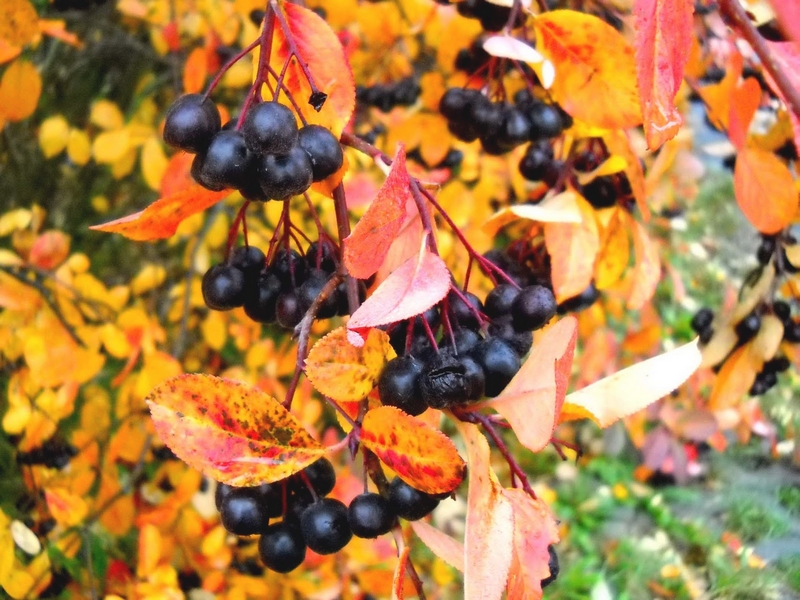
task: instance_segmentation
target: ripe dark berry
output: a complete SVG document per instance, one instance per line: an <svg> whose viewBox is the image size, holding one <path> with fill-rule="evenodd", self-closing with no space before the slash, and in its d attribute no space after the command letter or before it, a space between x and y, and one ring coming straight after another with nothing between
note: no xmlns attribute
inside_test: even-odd
<svg viewBox="0 0 800 600"><path fill-rule="evenodd" d="M567 312L579 312L588 308L594 304L599 299L599 293L593 281L584 291L579 294L564 301L558 305L558 313L563 314Z"/></svg>
<svg viewBox="0 0 800 600"><path fill-rule="evenodd" d="M520 160L518 168L521 175L526 179L532 181L538 181L543 179L553 159L552 150L548 145L546 149L539 145L532 144Z"/></svg>
<svg viewBox="0 0 800 600"><path fill-rule="evenodd" d="M528 116L531 122L531 139L534 140L552 138L557 136L562 132L564 124L559 109L555 106L543 103L534 103L528 112Z"/></svg>
<svg viewBox="0 0 800 600"><path fill-rule="evenodd" d="M211 267L203 276L201 288L204 301L210 309L223 311L232 309L243 305L246 297L246 279L244 273L236 267L223 263Z"/></svg>
<svg viewBox="0 0 800 600"><path fill-rule="evenodd" d="M766 362L763 367L763 372L769 372L776 373L783 372L789 369L791 363L788 358L784 356L779 356L781 357L774 358Z"/></svg>
<svg viewBox="0 0 800 600"><path fill-rule="evenodd" d="M707 307L703 307L694 315L690 323L690 326L693 331L698 334L710 327L713 321L714 315L713 311Z"/></svg>
<svg viewBox="0 0 800 600"><path fill-rule="evenodd" d="M756 313L750 313L735 326L735 330L739 343L745 343L754 337L760 328L761 324L761 317Z"/></svg>
<svg viewBox="0 0 800 600"><path fill-rule="evenodd" d="M287 286L291 285L298 286L305 280L307 271L307 266L305 261L299 253L293 249L288 249L284 247L279 249L275 254L271 264L275 275L280 279L283 284Z"/></svg>
<svg viewBox="0 0 800 600"><path fill-rule="evenodd" d="M307 125L299 130L298 144L307 154L311 163L314 182L322 181L339 170L343 163L343 152L338 140L327 128L317 125Z"/></svg>
<svg viewBox="0 0 800 600"><path fill-rule="evenodd" d="M520 357L525 356L530 350L533 344L533 335L531 331L518 331L514 328L511 315L507 315L493 320L488 330L490 336L498 338L508 343Z"/></svg>
<svg viewBox="0 0 800 600"><path fill-rule="evenodd" d="M776 238L771 236L763 237L760 245L755 256L760 264L764 265L768 264L776 250Z"/></svg>
<svg viewBox="0 0 800 600"><path fill-rule="evenodd" d="M443 351L435 355L425 366L420 379L420 389L423 399L428 406L439 409L444 409L457 404L461 404L478 398L482 392L479 388L480 381L475 380L474 375L477 373L473 370L468 377L467 366L459 358Z"/></svg>
<svg viewBox="0 0 800 600"><path fill-rule="evenodd" d="M289 108L276 102L263 102L250 108L241 127L248 148L254 153L282 155L289 153L296 145L298 138L298 130L295 116Z"/></svg>
<svg viewBox="0 0 800 600"><path fill-rule="evenodd" d="M387 498L394 512L401 518L411 521L419 520L432 512L434 508L438 505L439 501L436 497L416 489L398 477L397 477L389 483L387 494Z"/></svg>
<svg viewBox="0 0 800 600"><path fill-rule="evenodd" d="M268 525L268 519L263 502L256 490L249 488L237 488L229 492L221 501L220 512L222 524L226 530L237 535L252 535L260 532Z"/></svg>
<svg viewBox="0 0 800 600"><path fill-rule="evenodd" d="M231 130L227 131L223 130L219 132L214 136L206 150L195 157L192 166L192 174L196 176L199 183L213 190L242 187L248 180L256 175L253 169L254 155L248 150L243 136L239 131Z"/></svg>
<svg viewBox="0 0 800 600"><path fill-rule="evenodd" d="M465 121L448 121L448 129L451 134L458 139L467 142L471 142L479 138L480 133L475 123L469 120Z"/></svg>
<svg viewBox="0 0 800 600"><path fill-rule="evenodd" d="M789 321L791 317L791 309L789 305L786 301L778 300L773 303L773 312L781 321L785 326Z"/></svg>
<svg viewBox="0 0 800 600"><path fill-rule="evenodd" d="M483 311L483 305L479 298L474 294L469 292L462 292L459 294L451 290L448 295L448 307L451 316L461 327L474 328L480 328L479 314Z"/></svg>
<svg viewBox="0 0 800 600"><path fill-rule="evenodd" d="M499 136L502 144L512 148L521 145L529 140L531 133L531 122L522 110L511 106L506 112L504 122Z"/></svg>
<svg viewBox="0 0 800 600"><path fill-rule="evenodd" d="M497 135L500 131L503 125L504 115L503 105L499 103L495 103L485 96L478 95L472 105L470 112L470 119L473 121L480 132L482 138Z"/></svg>
<svg viewBox="0 0 800 600"><path fill-rule="evenodd" d="M304 150L296 145L283 155L267 154L261 157L258 166L258 178L263 192L267 197L277 200L285 200L295 195L300 194L307 190L313 180L313 171L310 159Z"/></svg>
<svg viewBox="0 0 800 600"><path fill-rule="evenodd" d="M306 552L306 545L301 532L296 524L284 521L270 525L260 537L258 546L260 559L268 569L281 573L288 573L301 565L305 558Z"/></svg>
<svg viewBox="0 0 800 600"><path fill-rule="evenodd" d="M221 120L219 112L215 104L208 98L200 94L189 94L179 98L171 105L166 115L163 136L165 143L188 152L196 153L204 151L208 146L221 127Z"/></svg>
<svg viewBox="0 0 800 600"><path fill-rule="evenodd" d="M785 326L784 333L784 338L787 342L794 343L800 343L800 322L792 320Z"/></svg>
<svg viewBox="0 0 800 600"><path fill-rule="evenodd" d="M365 492L355 497L348 508L348 520L353 534L362 538L375 538L390 531L396 522L397 517L388 500L376 493Z"/></svg>
<svg viewBox="0 0 800 600"><path fill-rule="evenodd" d="M215 492L215 505L218 511L220 510L222 505L223 500L234 490L238 488L222 483L218 483Z"/></svg>
<svg viewBox="0 0 800 600"><path fill-rule="evenodd" d="M312 242L309 246L306 252L306 258L309 268L314 269L320 269L328 273L333 273L336 268L336 251L332 243L326 240Z"/></svg>
<svg viewBox="0 0 800 600"><path fill-rule="evenodd" d="M248 317L254 321L262 323L271 323L275 321L276 317L276 306L278 297L282 291L282 285L279 279L272 272L268 271L259 275L255 287L249 291L244 304L244 310Z"/></svg>
<svg viewBox="0 0 800 600"><path fill-rule="evenodd" d="M498 338L489 338L478 344L473 348L470 354L482 368L485 374L485 394L490 397L495 397L504 389L519 370L521 364L519 356L508 343Z"/></svg>
<svg viewBox="0 0 800 600"><path fill-rule="evenodd" d="M299 324L305 314L305 310L295 290L290 290L279 295L276 302L276 321L283 327L287 329L292 329Z"/></svg>
<svg viewBox="0 0 800 600"><path fill-rule="evenodd" d="M476 331L462 327L455 330L453 336L455 343L456 354L460 355L468 353L475 345L483 339Z"/></svg>
<svg viewBox="0 0 800 600"><path fill-rule="evenodd" d="M387 363L378 380L378 388L382 404L396 407L413 416L423 413L427 407L422 397L419 385L419 381L423 368L423 364L411 355L395 357Z"/></svg>
<svg viewBox="0 0 800 600"><path fill-rule="evenodd" d="M457 88L450 88L445 92L440 101L439 109L442 115L450 121L466 121L472 104L480 93L476 90Z"/></svg>
<svg viewBox="0 0 800 600"><path fill-rule="evenodd" d="M320 294L331 276L324 271L316 269L312 269L309 273L308 277L298 290L298 296L303 307L306 311ZM319 307L316 318L325 319L335 316L338 311L339 300L336 288L331 293Z"/></svg>
<svg viewBox="0 0 800 600"><path fill-rule="evenodd" d="M493 319L503 317L511 314L511 308L514 301L520 293L520 289L510 283L504 283L497 286L487 294L484 309L485 314Z"/></svg>
<svg viewBox="0 0 800 600"><path fill-rule="evenodd" d="M325 496L333 490L336 480L336 474L333 466L329 460L323 457L318 460L307 467L304 471L315 491L320 496Z"/></svg>
<svg viewBox="0 0 800 600"><path fill-rule="evenodd" d="M544 588L552 583L558 577L560 570L559 560L553 545L549 545L548 548L549 558L548 565L550 572L549 576L541 581L541 587Z"/></svg>
<svg viewBox="0 0 800 600"><path fill-rule="evenodd" d="M599 209L612 207L616 205L618 196L616 187L613 181L610 177L598 177L583 186L582 193L583 197L595 208Z"/></svg>
<svg viewBox="0 0 800 600"><path fill-rule="evenodd" d="M308 507L302 514L300 521L303 535L308 547L320 554L332 554L342 549L352 539L352 532L349 525L347 508L341 501L331 498L325 498Z"/></svg>
<svg viewBox="0 0 800 600"><path fill-rule="evenodd" d="M513 302L511 311L513 327L519 331L532 331L540 329L556 315L557 305L553 291L541 285L533 285L522 289Z"/></svg>
<svg viewBox="0 0 800 600"><path fill-rule="evenodd" d="M251 245L236 248L233 252L231 256L230 264L235 267L241 270L248 278L253 277L260 273L265 266L266 262L266 257L263 252L257 247Z"/></svg>

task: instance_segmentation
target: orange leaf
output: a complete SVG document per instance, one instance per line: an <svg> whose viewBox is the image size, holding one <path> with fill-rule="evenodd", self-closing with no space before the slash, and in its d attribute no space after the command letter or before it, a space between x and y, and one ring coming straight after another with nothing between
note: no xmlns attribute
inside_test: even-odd
<svg viewBox="0 0 800 600"><path fill-rule="evenodd" d="M625 171L630 183L635 200L645 222L650 221L650 212L647 202L647 193L644 173L642 165L637 154L633 148L629 137L624 131L619 130L608 133L604 138L609 151L613 155L618 155L622 157L626 160L627 164Z"/></svg>
<svg viewBox="0 0 800 600"><path fill-rule="evenodd" d="M753 77L748 77L733 89L730 98L730 109L728 135L731 142L738 150L744 148L752 119L761 102L762 92L757 79Z"/></svg>
<svg viewBox="0 0 800 600"><path fill-rule="evenodd" d="M688 61L693 31L693 3L689 0L638 0L634 4L635 26L636 64L644 127L649 149L654 150L676 135L683 121L681 114L674 105L674 100L683 80L684 69Z"/></svg>
<svg viewBox="0 0 800 600"><path fill-rule="evenodd" d="M564 110L574 117L589 124L610 129L631 127L640 124L642 120L633 48L621 34L598 17L569 10L556 10L540 15L535 21L537 49L554 64L556 73L551 92Z"/></svg>
<svg viewBox="0 0 800 600"><path fill-rule="evenodd" d="M629 216L633 235L636 260L633 276L633 286L627 304L629 309L640 310L651 299L661 278L661 264L657 246L648 235L644 227L637 221Z"/></svg>
<svg viewBox="0 0 800 600"><path fill-rule="evenodd" d="M592 282L595 260L600 248L599 232L594 211L589 203L581 197L576 195L576 200L581 212L581 222L576 224L570 223L544 223L545 244L552 260L553 286L559 302L577 295L584 291Z"/></svg>
<svg viewBox="0 0 800 600"><path fill-rule="evenodd" d="M600 290L607 289L617 283L627 267L630 257L630 242L627 229L625 225L626 221L624 209L616 208L602 234L602 247L595 265L594 279L596 287Z"/></svg>
<svg viewBox="0 0 800 600"><path fill-rule="evenodd" d="M189 188L158 199L142 211L110 222L90 227L90 229L107 232L118 233L132 240L143 241L166 238L174 235L180 223L187 218L213 205L230 193L230 189L219 192L210 191L197 185Z"/></svg>
<svg viewBox="0 0 800 600"><path fill-rule="evenodd" d="M460 572L464 572L464 547L462 543L424 521L413 521L410 524L415 533L426 546L439 558Z"/></svg>
<svg viewBox="0 0 800 600"><path fill-rule="evenodd" d="M62 488L45 489L45 497L50 513L57 523L66 527L77 525L85 518L88 512L88 506L85 500L80 496Z"/></svg>
<svg viewBox="0 0 800 600"><path fill-rule="evenodd" d="M203 90L208 73L208 65L207 54L204 48L196 47L188 56L184 67L183 78L184 94L198 93Z"/></svg>
<svg viewBox="0 0 800 600"><path fill-rule="evenodd" d="M410 258L383 281L373 293L350 318L347 327L352 331L374 327L402 320L420 314L443 299L450 289L450 272L441 258L427 249L424 244L417 255ZM354 336L350 336L351 344Z"/></svg>
<svg viewBox="0 0 800 600"><path fill-rule="evenodd" d="M37 237L33 244L29 253L28 260L31 264L43 269L53 269L64 261L69 254L70 242L70 237L58 230L48 230Z"/></svg>
<svg viewBox="0 0 800 600"><path fill-rule="evenodd" d="M392 586L392 600L404 600L404 583L406 576L406 571L408 567L410 552L410 546L405 546L401 552L393 575Z"/></svg>
<svg viewBox="0 0 800 600"><path fill-rule="evenodd" d="M12 45L0 37L0 65L7 63L16 58L20 55L22 50L21 46ZM0 123L2 123L2 112L0 112Z"/></svg>
<svg viewBox="0 0 800 600"><path fill-rule="evenodd" d="M730 123L731 109L731 102L734 90L740 79L743 69L743 56L738 52L732 52L728 59L724 78L717 83L698 88L698 93L706 104L708 116L714 126L727 131Z"/></svg>
<svg viewBox="0 0 800 600"><path fill-rule="evenodd" d="M455 489L465 477L466 466L451 440L440 431L394 407L383 406L367 412L362 424L361 442L372 451L402 479L417 489L432 494L449 492Z"/></svg>
<svg viewBox="0 0 800 600"><path fill-rule="evenodd" d="M281 9L284 13L299 56L290 62L286 70L284 81L297 102L306 120L310 123L325 126L339 138L355 107L355 86L350 66L338 37L325 20L314 12L297 4L281 3ZM276 25L270 65L279 73L290 56L290 46L287 42L282 28ZM317 111L310 103L312 89L300 65L300 61L305 63L319 91L328 95L321 110Z"/></svg>
<svg viewBox="0 0 800 600"><path fill-rule="evenodd" d="M252 486L281 480L311 464L324 454L324 449L302 427L298 420L277 401L257 388L238 382L201 374L177 376L160 384L152 391L147 400L157 432L162 440L182 460L217 481L238 486Z"/></svg>
<svg viewBox="0 0 800 600"><path fill-rule="evenodd" d="M515 528L514 537L514 553L508 581L508 600L539 600L542 596L541 581L550 575L548 546L559 541L558 527L552 513L541 499L533 499L521 489L504 489L503 494L513 507Z"/></svg>
<svg viewBox="0 0 800 600"><path fill-rule="evenodd" d="M387 361L397 356L389 343L389 337L386 332L376 329L371 329L363 346L357 348L348 342L346 327L339 327L318 341L311 350L306 361L305 374L319 393L341 402L357 401L366 397L375 386Z"/></svg>
<svg viewBox="0 0 800 600"><path fill-rule="evenodd" d="M499 413L508 421L522 445L534 452L538 452L549 443L565 398L577 336L577 320L570 315L545 330L543 335L534 345L526 361L502 393L496 398L472 407L476 409L491 407Z"/></svg>
<svg viewBox="0 0 800 600"><path fill-rule="evenodd" d="M737 203L751 224L761 233L773 234L778 232L789 224L795 215L798 205L798 193L791 173L782 161L772 153L756 148L743 148L737 156L734 174L734 187Z"/></svg>
<svg viewBox="0 0 800 600"><path fill-rule="evenodd" d="M632 414L654 402L677 388L699 367L702 358L696 340L677 348L624 369L612 375L568 395L562 411L562 420L589 417L601 427L607 427L616 421Z"/></svg>
<svg viewBox="0 0 800 600"><path fill-rule="evenodd" d="M406 202L410 198L409 177L406 167L404 147L400 145L388 176L379 190L377 196L344 242L344 261L351 275L360 279L366 279L377 272L387 255L391 245L402 227L406 213Z"/></svg>
<svg viewBox="0 0 800 600"><path fill-rule="evenodd" d="M23 46L29 43L38 32L38 15L30 0L4 0L0 5L0 38L14 46Z"/></svg>
<svg viewBox="0 0 800 600"><path fill-rule="evenodd" d="M11 122L20 121L32 115L36 108L42 89L42 79L37 69L32 63L22 59L17 59L5 71L0 82L0 116L4 117Z"/></svg>
<svg viewBox="0 0 800 600"><path fill-rule="evenodd" d="M465 533L464 600L500 600L504 591L512 561L515 524L513 507L505 496L495 474L491 469L491 457L488 442L476 426L468 423L459 423L458 427L466 446L469 463L469 484Z"/></svg>

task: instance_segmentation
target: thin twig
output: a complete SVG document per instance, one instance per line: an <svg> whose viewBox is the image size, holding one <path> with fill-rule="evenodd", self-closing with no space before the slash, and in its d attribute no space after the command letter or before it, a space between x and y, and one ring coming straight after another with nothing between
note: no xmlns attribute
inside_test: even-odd
<svg viewBox="0 0 800 600"><path fill-rule="evenodd" d="M340 248L344 249L344 240L349 236L351 231L345 193L343 184L340 182L333 191L334 204ZM358 308L360 304L358 289L358 283L356 279L349 275L348 271L342 256L338 269L338 272L345 278L349 312L352 315Z"/></svg>

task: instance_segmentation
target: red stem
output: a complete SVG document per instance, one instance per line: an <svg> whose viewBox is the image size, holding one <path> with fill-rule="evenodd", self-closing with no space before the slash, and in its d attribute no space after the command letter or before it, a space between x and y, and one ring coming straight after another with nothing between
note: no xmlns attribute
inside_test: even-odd
<svg viewBox="0 0 800 600"><path fill-rule="evenodd" d="M344 249L344 240L349 236L351 231L345 193L343 184L340 182L333 191L334 204L340 248ZM357 280L349 275L344 260L341 260L338 271L345 277L349 311L351 315L357 310L360 305Z"/></svg>
<svg viewBox="0 0 800 600"><path fill-rule="evenodd" d="M260 39L256 39L249 45L238 53L232 58L225 63L217 73L204 94L206 99L216 87L222 78L234 64L243 58L259 45Z"/></svg>
<svg viewBox="0 0 800 600"><path fill-rule="evenodd" d="M277 5L276 0L270 0L269 6L273 8L279 24L283 32L287 44L289 48L289 55L286 60L291 60L292 56L295 57L311 88L312 94L319 94L320 92L309 70L307 63L303 60L295 41L294 36L284 16Z"/></svg>

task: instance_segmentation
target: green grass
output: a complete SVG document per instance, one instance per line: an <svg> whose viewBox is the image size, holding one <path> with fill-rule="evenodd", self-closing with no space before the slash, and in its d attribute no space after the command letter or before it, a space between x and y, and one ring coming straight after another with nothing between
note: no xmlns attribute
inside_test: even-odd
<svg viewBox="0 0 800 600"><path fill-rule="evenodd" d="M766 507L754 498L745 497L732 500L729 504L725 519L725 526L731 531L737 534L744 542L754 542L764 538L781 536L788 532L789 527L784 517Z"/></svg>
<svg viewBox="0 0 800 600"><path fill-rule="evenodd" d="M800 515L800 486L783 486L778 489L778 499L781 505L792 515Z"/></svg>

